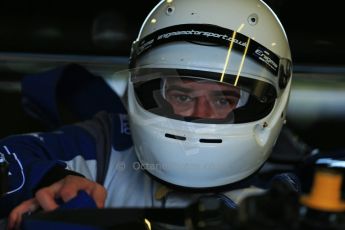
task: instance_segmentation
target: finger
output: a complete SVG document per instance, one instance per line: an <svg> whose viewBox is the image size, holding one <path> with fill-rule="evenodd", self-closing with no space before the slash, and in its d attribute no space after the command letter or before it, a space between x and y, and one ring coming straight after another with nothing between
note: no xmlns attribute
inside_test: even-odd
<svg viewBox="0 0 345 230"><path fill-rule="evenodd" d="M97 185L90 191L89 195L93 198L95 202L97 207L100 208L104 208L106 198L107 194L106 190L103 186Z"/></svg>
<svg viewBox="0 0 345 230"><path fill-rule="evenodd" d="M91 181L81 177L70 175L48 187L44 188L40 190L36 193L36 198L44 210L52 210L57 208L58 206L56 203L55 198L62 198L63 202L67 202L73 198L77 195L78 191L83 190L93 197L98 207L104 207L104 204L106 196L106 192L103 186Z"/></svg>
<svg viewBox="0 0 345 230"><path fill-rule="evenodd" d="M63 185L63 180L62 180L55 183L48 187L43 188L36 192L35 197L40 205L44 210L49 211L56 209L58 206L58 205L55 200L58 197L57 193L58 194L60 190Z"/></svg>
<svg viewBox="0 0 345 230"><path fill-rule="evenodd" d="M73 176L68 176L63 179L47 187L41 189L37 192L36 192L35 196L42 208L47 211L50 211L55 209L58 208L58 204L56 202L56 198L62 198L63 201L66 202L76 196L78 191L83 189L87 187L84 178Z"/></svg>
<svg viewBox="0 0 345 230"><path fill-rule="evenodd" d="M61 197L64 202L67 202L77 196L78 192L81 190L87 191L91 189L93 186L97 185L96 183L88 180L84 178L76 176L67 176L64 181L62 186L59 192L58 196Z"/></svg>
<svg viewBox="0 0 345 230"><path fill-rule="evenodd" d="M28 200L23 202L11 211L11 212L8 218L8 223L7 228L10 229L19 228L20 224L22 220L22 215L25 213L36 211L39 207L39 204L37 200L33 198L33 199Z"/></svg>
<svg viewBox="0 0 345 230"><path fill-rule="evenodd" d="M83 190L87 192L94 200L98 208L99 207L104 207L105 200L106 196L106 192L105 188L97 183L84 178L79 177L75 176L70 176L66 177L62 188L61 189L60 194L64 201L68 201L73 198L77 195L78 191Z"/></svg>

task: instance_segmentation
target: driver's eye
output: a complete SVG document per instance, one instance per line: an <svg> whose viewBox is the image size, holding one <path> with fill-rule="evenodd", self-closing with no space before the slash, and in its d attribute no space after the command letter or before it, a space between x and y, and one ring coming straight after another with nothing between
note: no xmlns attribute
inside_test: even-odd
<svg viewBox="0 0 345 230"><path fill-rule="evenodd" d="M216 100L216 102L218 105L222 105L223 106L228 105L232 103L231 101L225 98L220 98Z"/></svg>
<svg viewBox="0 0 345 230"><path fill-rule="evenodd" d="M189 96L185 95L175 95L174 97L176 100L177 101L182 103L191 101L193 99Z"/></svg>
<svg viewBox="0 0 345 230"><path fill-rule="evenodd" d="M229 97L217 97L213 99L213 103L215 106L224 108L233 107L237 104L238 99L233 98Z"/></svg>

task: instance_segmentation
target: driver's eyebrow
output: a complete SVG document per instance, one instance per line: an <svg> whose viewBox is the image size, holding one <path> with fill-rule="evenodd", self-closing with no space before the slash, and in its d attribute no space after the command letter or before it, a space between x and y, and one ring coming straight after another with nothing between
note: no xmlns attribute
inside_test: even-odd
<svg viewBox="0 0 345 230"><path fill-rule="evenodd" d="M211 95L218 96L234 96L238 98L240 98L240 93L234 90L214 90L210 92L213 94ZM182 86L172 85L173 86L168 86L166 90L167 92L174 91L179 91L185 93L189 93L195 90L192 89L183 87Z"/></svg>
<svg viewBox="0 0 345 230"><path fill-rule="evenodd" d="M212 95L217 96L234 96L238 98L240 98L240 93L236 91L232 90L214 90L213 92L212 90Z"/></svg>
<svg viewBox="0 0 345 230"><path fill-rule="evenodd" d="M173 85L172 86L168 86L166 90L167 92L174 91L172 90L180 91L185 93L189 93L193 91L193 89L186 88L181 86Z"/></svg>

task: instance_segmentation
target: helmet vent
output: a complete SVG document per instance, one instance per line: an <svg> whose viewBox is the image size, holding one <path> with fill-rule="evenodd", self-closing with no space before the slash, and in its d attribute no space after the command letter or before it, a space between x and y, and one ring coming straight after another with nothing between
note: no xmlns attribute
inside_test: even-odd
<svg viewBox="0 0 345 230"><path fill-rule="evenodd" d="M178 140L185 141L186 139L186 137L176 135L167 133L166 132L165 137Z"/></svg>
<svg viewBox="0 0 345 230"><path fill-rule="evenodd" d="M199 141L202 143L222 143L222 139L200 139Z"/></svg>
<svg viewBox="0 0 345 230"><path fill-rule="evenodd" d="M257 24L258 22L258 15L256 14L251 14L248 18L248 20L249 24L253 26Z"/></svg>

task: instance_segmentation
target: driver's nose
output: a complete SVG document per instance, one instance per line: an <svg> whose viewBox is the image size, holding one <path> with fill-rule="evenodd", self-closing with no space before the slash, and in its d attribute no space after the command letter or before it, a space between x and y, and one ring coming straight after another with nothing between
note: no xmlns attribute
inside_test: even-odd
<svg viewBox="0 0 345 230"><path fill-rule="evenodd" d="M201 96L197 98L195 103L192 115L193 117L206 118L213 118L215 114L214 113L209 101L206 96Z"/></svg>

